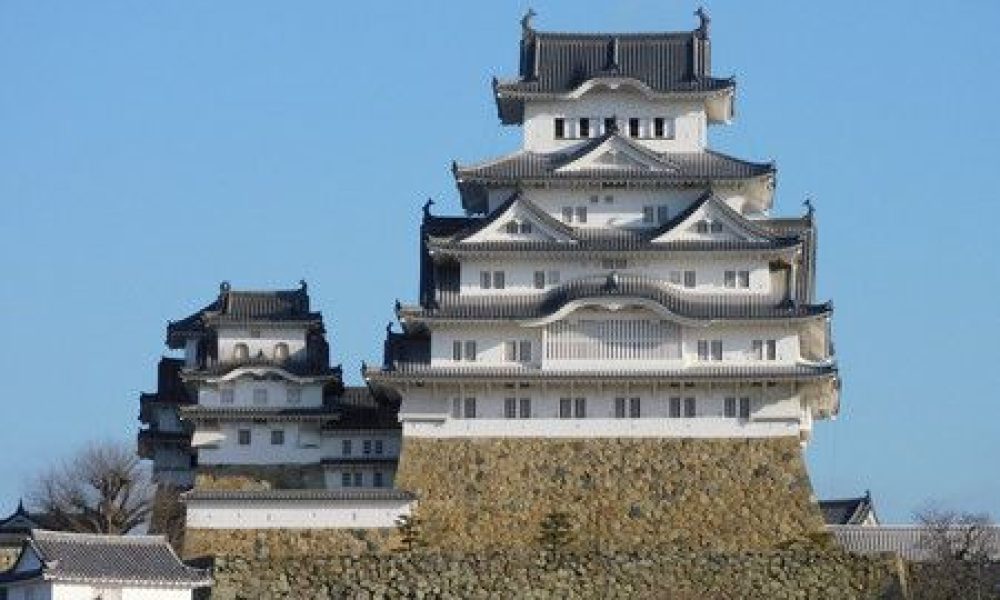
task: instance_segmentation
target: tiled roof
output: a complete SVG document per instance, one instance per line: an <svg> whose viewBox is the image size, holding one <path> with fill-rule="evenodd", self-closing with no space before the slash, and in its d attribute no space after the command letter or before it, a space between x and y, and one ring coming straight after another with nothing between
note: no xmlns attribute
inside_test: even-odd
<svg viewBox="0 0 1000 600"><path fill-rule="evenodd" d="M12 514L5 518L0 520L0 534L27 534L30 530L39 526L40 522L36 516L31 514L24 508L23 501L19 501L18 506Z"/></svg>
<svg viewBox="0 0 1000 600"><path fill-rule="evenodd" d="M382 457L360 456L354 457L343 457L322 459L321 464L329 466L371 467L376 467L395 466L398 462L398 457Z"/></svg>
<svg viewBox="0 0 1000 600"><path fill-rule="evenodd" d="M415 499L415 495L408 491L388 488L368 488L360 489L328 490L324 489L278 490L240 490L236 491L220 490L204 490L196 489L182 494L182 499L187 502L192 501L235 500L322 501L394 500L410 500Z"/></svg>
<svg viewBox="0 0 1000 600"><path fill-rule="evenodd" d="M685 293L682 289L650 277L612 273L607 276L595 276L577 279L555 287L545 292L525 295L457 296L461 300L442 302L432 308L408 307L400 311L401 318L426 319L512 320L538 318L550 315L576 300L619 298L638 298L654 302L670 312L680 316L698 320L721 319L783 319L808 317L828 313L831 309L830 304L814 305L776 302L774 298L748 295L705 295Z"/></svg>
<svg viewBox="0 0 1000 600"><path fill-rule="evenodd" d="M394 390L380 386L370 387L346 387L341 395L333 398L332 402L340 414L339 420L333 425L333 429L339 430L350 429L381 429L396 430L401 427L398 418L400 399L398 393Z"/></svg>
<svg viewBox="0 0 1000 600"><path fill-rule="evenodd" d="M915 561L927 561L935 558L929 547L930 538L942 534L920 525L886 525L872 526L850 525L829 525L828 529L844 549L851 553L862 554L897 553L905 559ZM991 525L982 538L985 552L994 560L1000 560L1000 525ZM954 537L957 547L968 528L964 527L953 527L946 534L949 538Z"/></svg>
<svg viewBox="0 0 1000 600"><path fill-rule="evenodd" d="M295 360L277 361L267 357L257 358L251 357L244 360L233 360L217 362L213 364L191 369L187 369L183 372L185 378L207 378L223 376L237 369L243 368L250 369L277 369L296 377L307 378L329 378L340 379L342 372L340 365L332 367L312 361L301 361Z"/></svg>
<svg viewBox="0 0 1000 600"><path fill-rule="evenodd" d="M747 381L797 381L836 378L837 368L833 365L753 366L703 366L648 370L624 371L620 369L591 369L543 370L526 367L497 367L487 366L465 367L432 367L427 364L397 363L394 369L366 369L365 376L375 381L408 380L496 380L500 379L519 380L605 380L620 379L624 376L633 381L670 380L676 382L722 381L742 380Z"/></svg>
<svg viewBox="0 0 1000 600"><path fill-rule="evenodd" d="M461 188L476 185L508 186L526 182L592 181L597 182L615 181L642 182L707 182L713 180L744 180L775 173L773 163L757 163L741 160L716 151L655 153L659 160L670 164L673 168L664 170L652 170L639 167L599 168L559 171L560 167L567 165L614 136L631 146L637 146L634 142L616 133L609 133L585 142L573 150L542 153L523 150L481 164L455 167L454 174ZM642 147L641 152L652 152Z"/></svg>
<svg viewBox="0 0 1000 600"><path fill-rule="evenodd" d="M278 408L274 407L216 407L195 406L181 408L180 414L185 419L198 421L208 419L238 420L243 419L266 419L270 421L318 421L338 419L337 412L329 407Z"/></svg>
<svg viewBox="0 0 1000 600"><path fill-rule="evenodd" d="M183 565L163 536L118 536L57 532L42 530L33 530L27 545L37 553L43 567L36 573L3 574L0 581L41 576L51 579L96 582L123 582L149 585L162 584L176 586L202 587L212 584L207 571Z"/></svg>
<svg viewBox="0 0 1000 600"><path fill-rule="evenodd" d="M169 322L167 330L168 345L174 349L184 344L178 340L186 336L204 333L208 324L220 322L256 322L261 323L294 322L321 323L321 314L310 311L309 298L304 280L299 289L287 290L253 291L233 290L226 281L221 284L219 296L211 303L195 313L178 321Z"/></svg>
<svg viewBox="0 0 1000 600"><path fill-rule="evenodd" d="M826 524L831 525L861 525L874 510L870 495L866 494L865 496L855 498L823 500L818 503Z"/></svg>

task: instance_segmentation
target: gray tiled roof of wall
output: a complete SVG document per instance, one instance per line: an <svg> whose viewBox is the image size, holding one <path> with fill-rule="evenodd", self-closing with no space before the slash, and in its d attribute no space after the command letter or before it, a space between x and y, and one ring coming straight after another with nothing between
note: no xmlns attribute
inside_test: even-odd
<svg viewBox="0 0 1000 600"><path fill-rule="evenodd" d="M500 379L522 380L543 379L589 380L621 379L623 373L621 369L559 370L543 370L525 367L432 367L426 364L397 363L396 369L366 369L366 376L376 380L411 379L491 380ZM838 373L835 365L794 365L790 366L715 366L649 370L639 370L628 374L629 379L636 381L669 380L677 382L717 381L743 380L748 381L788 381L831 378Z"/></svg>

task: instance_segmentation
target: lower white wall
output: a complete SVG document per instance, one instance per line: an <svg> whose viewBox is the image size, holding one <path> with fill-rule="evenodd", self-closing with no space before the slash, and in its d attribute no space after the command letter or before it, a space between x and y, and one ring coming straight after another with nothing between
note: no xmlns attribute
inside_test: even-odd
<svg viewBox="0 0 1000 600"><path fill-rule="evenodd" d="M395 522L401 515L409 515L411 511L411 500L352 500L348 501L310 500L201 500L189 499L186 504L186 526L190 528L219 529L318 529L357 528L387 528L396 526Z"/></svg>
<svg viewBox="0 0 1000 600"><path fill-rule="evenodd" d="M8 588L8 600L93 600L97 598L120 600L191 600L193 590L186 588L123 586L119 585L98 586L86 584L45 581L36 583L14 584Z"/></svg>

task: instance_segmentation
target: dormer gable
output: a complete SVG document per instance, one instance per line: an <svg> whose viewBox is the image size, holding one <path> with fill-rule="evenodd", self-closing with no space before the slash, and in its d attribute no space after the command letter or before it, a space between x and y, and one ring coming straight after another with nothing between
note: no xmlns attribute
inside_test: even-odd
<svg viewBox="0 0 1000 600"><path fill-rule="evenodd" d="M640 171L671 173L680 171L678 166L654 152L616 134L612 133L605 136L604 140L592 148L584 151L574 158L556 169L555 173L571 173L577 171L589 171L594 169Z"/></svg>
<svg viewBox="0 0 1000 600"><path fill-rule="evenodd" d="M518 192L509 200L495 210L493 214L472 230L459 235L458 241L465 243L492 241L523 241L574 242L575 238L571 229L553 218Z"/></svg>
<svg viewBox="0 0 1000 600"><path fill-rule="evenodd" d="M734 210L718 196L710 191L703 196L664 227L661 232L652 239L653 244L677 241L729 241L762 242L774 241L774 236Z"/></svg>

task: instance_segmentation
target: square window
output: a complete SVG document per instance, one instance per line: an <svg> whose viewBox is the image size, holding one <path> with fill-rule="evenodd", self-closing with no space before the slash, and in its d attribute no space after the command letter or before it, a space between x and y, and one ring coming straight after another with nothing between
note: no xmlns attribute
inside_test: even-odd
<svg viewBox="0 0 1000 600"><path fill-rule="evenodd" d="M531 417L531 398L520 398L519 403L519 417L522 419L527 419Z"/></svg>
<svg viewBox="0 0 1000 600"><path fill-rule="evenodd" d="M625 418L627 413L626 399L622 397L623 398L615 398L615 418Z"/></svg>
<svg viewBox="0 0 1000 600"><path fill-rule="evenodd" d="M519 224L515 221L509 221L505 226L505 231L509 234L517 234L519 231Z"/></svg>
<svg viewBox="0 0 1000 600"><path fill-rule="evenodd" d="M238 445L251 445L251 430L247 429L238 429Z"/></svg>
<svg viewBox="0 0 1000 600"><path fill-rule="evenodd" d="M535 271L533 281L535 289L544 289L545 285L545 271Z"/></svg>
<svg viewBox="0 0 1000 600"><path fill-rule="evenodd" d="M641 399L637 397L633 397L629 399L629 418L641 418Z"/></svg>
<svg viewBox="0 0 1000 600"><path fill-rule="evenodd" d="M564 139L566 133L565 122L564 118L555 118L554 121L554 135L555 139Z"/></svg>
<svg viewBox="0 0 1000 600"><path fill-rule="evenodd" d="M342 448L341 448L343 456L352 456L352 439L343 439L342 442Z"/></svg>
<svg viewBox="0 0 1000 600"><path fill-rule="evenodd" d="M285 434L284 430L272 430L270 435L271 439L271 445L284 445L285 438Z"/></svg>
<svg viewBox="0 0 1000 600"><path fill-rule="evenodd" d="M516 398L504 398L504 417L507 419L512 419L516 418L517 414L517 405Z"/></svg>
<svg viewBox="0 0 1000 600"><path fill-rule="evenodd" d="M642 211L642 221L645 223L654 223L654 207L650 206L643 206Z"/></svg>
<svg viewBox="0 0 1000 600"><path fill-rule="evenodd" d="M459 340L455 340L453 343L453 357L452 357L454 361L461 361L463 354L463 343Z"/></svg>
<svg viewBox="0 0 1000 600"><path fill-rule="evenodd" d="M612 195L605 195L604 198L604 203L607 204L612 204L614 201L614 196Z"/></svg>
<svg viewBox="0 0 1000 600"><path fill-rule="evenodd" d="M520 234L528 234L532 233L533 228L531 223L527 221L522 221L520 224Z"/></svg>
<svg viewBox="0 0 1000 600"><path fill-rule="evenodd" d="M471 340L465 342L464 347L464 356L466 361L472 362L476 361L477 353L476 342Z"/></svg>
<svg viewBox="0 0 1000 600"><path fill-rule="evenodd" d="M297 387L288 387L286 390L286 399L288 403L293 405L301 403L301 388Z"/></svg>
<svg viewBox="0 0 1000 600"><path fill-rule="evenodd" d="M586 418L586 398L579 397L574 399L574 418Z"/></svg>
<svg viewBox="0 0 1000 600"><path fill-rule="evenodd" d="M355 472L353 475L353 487L363 487L363 472Z"/></svg>
<svg viewBox="0 0 1000 600"><path fill-rule="evenodd" d="M579 122L579 138L586 138L590 137L590 118L580 118L578 124Z"/></svg>
<svg viewBox="0 0 1000 600"><path fill-rule="evenodd" d="M493 287L496 289L505 289L505 275L504 271L495 271L493 274Z"/></svg>
<svg viewBox="0 0 1000 600"><path fill-rule="evenodd" d="M492 286L492 282L491 273L487 271L481 271L480 276L480 284L482 289L490 289Z"/></svg>
<svg viewBox="0 0 1000 600"><path fill-rule="evenodd" d="M682 273L679 271L671 271L669 275L669 279L670 283L678 285L682 283Z"/></svg>
<svg viewBox="0 0 1000 600"><path fill-rule="evenodd" d="M464 418L471 419L476 418L476 397L466 397L464 403L464 410L463 414Z"/></svg>
<svg viewBox="0 0 1000 600"><path fill-rule="evenodd" d="M701 220L696 223L696 233L708 233L708 222L704 220Z"/></svg>
<svg viewBox="0 0 1000 600"><path fill-rule="evenodd" d="M684 418L694 418L696 415L696 399L693 397L688 397L684 399Z"/></svg>
<svg viewBox="0 0 1000 600"><path fill-rule="evenodd" d="M589 200L590 204L595 204L599 203L600 198L599 195L593 194L595 195L590 195Z"/></svg>
<svg viewBox="0 0 1000 600"><path fill-rule="evenodd" d="M715 233L720 233L724 230L721 222L715 221L710 222L710 232Z"/></svg>
<svg viewBox="0 0 1000 600"><path fill-rule="evenodd" d="M566 419L572 417L572 398L560 398L559 410L559 414L560 418Z"/></svg>
<svg viewBox="0 0 1000 600"><path fill-rule="evenodd" d="M670 418L680 418L681 414L681 397L671 397L669 400L669 411L668 413Z"/></svg>
<svg viewBox="0 0 1000 600"><path fill-rule="evenodd" d="M572 207L563 207L561 211L562 213L562 218L563 222L568 223L573 223L573 216L574 212Z"/></svg>
<svg viewBox="0 0 1000 600"><path fill-rule="evenodd" d="M576 208L576 220L580 223L587 223L587 206L580 206Z"/></svg>
<svg viewBox="0 0 1000 600"><path fill-rule="evenodd" d="M551 270L547 272L548 283L551 285L556 285L560 283L560 272L557 270Z"/></svg>

